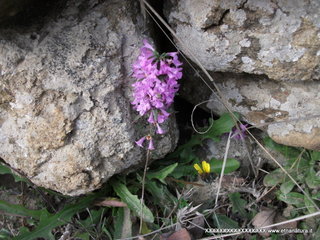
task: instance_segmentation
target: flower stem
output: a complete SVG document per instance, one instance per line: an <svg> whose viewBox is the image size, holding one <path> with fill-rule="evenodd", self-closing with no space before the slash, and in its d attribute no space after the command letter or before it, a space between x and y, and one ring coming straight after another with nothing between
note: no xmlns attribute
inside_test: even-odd
<svg viewBox="0 0 320 240"><path fill-rule="evenodd" d="M151 152L152 151L148 149L146 155L146 159L143 175L142 181L142 185L141 202L141 206L140 217L140 221L139 234L142 234L143 218L143 207L144 199L145 185L145 181L147 170L148 165L150 158Z"/></svg>

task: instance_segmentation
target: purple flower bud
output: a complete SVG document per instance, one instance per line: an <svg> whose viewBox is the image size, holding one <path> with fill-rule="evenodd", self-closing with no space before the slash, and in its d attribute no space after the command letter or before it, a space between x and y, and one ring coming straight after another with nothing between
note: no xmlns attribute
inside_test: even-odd
<svg viewBox="0 0 320 240"><path fill-rule="evenodd" d="M159 134L164 134L165 133L161 127L160 128L159 124L156 124L157 128L157 129L156 133Z"/></svg>
<svg viewBox="0 0 320 240"><path fill-rule="evenodd" d="M162 109L161 108L161 113L158 114L158 118L157 121L158 119L158 123L162 123L168 118L170 114L164 110Z"/></svg>
<svg viewBox="0 0 320 240"><path fill-rule="evenodd" d="M154 116L153 112L151 110L148 120L149 123L155 123Z"/></svg>
<svg viewBox="0 0 320 240"><path fill-rule="evenodd" d="M146 138L145 136L143 137L139 140L135 142L138 146L143 148L143 145L142 145L144 142Z"/></svg>
<svg viewBox="0 0 320 240"><path fill-rule="evenodd" d="M155 149L153 144L153 140L154 139L150 138L149 143L148 150L154 150Z"/></svg>

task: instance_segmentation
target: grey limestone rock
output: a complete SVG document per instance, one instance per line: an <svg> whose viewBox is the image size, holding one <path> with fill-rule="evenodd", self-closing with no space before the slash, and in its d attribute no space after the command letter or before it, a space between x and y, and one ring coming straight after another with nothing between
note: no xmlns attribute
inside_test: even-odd
<svg viewBox="0 0 320 240"><path fill-rule="evenodd" d="M43 18L36 23L29 25L2 27L0 29L0 156L13 167L25 173L33 183L43 187L52 189L68 195L79 195L96 189L114 174L130 169L144 162L145 150L136 146L133 142L147 133L146 122L143 118L137 120L137 114L131 109L131 65L137 56L143 39L143 22L138 7L138 2L127 0L122 1L112 0L103 1L87 0L68 0L59 13ZM175 147L177 140L177 133L174 117L164 127L169 131L156 139L156 149L152 155L153 159L161 158Z"/></svg>
<svg viewBox="0 0 320 240"><path fill-rule="evenodd" d="M273 81L264 76L244 74L218 73L212 74L221 93L228 102L231 110L241 113L243 119L254 126L266 131L272 139L279 143L292 146L300 147L304 147L308 149L320 150L320 86L317 81L297 82L283 82ZM216 93L212 93L204 84L199 84L200 79L196 76L188 72L184 75L187 77L183 83L180 94L195 104L204 102L201 106L207 110L211 110L217 114L221 114L227 111Z"/></svg>
<svg viewBox="0 0 320 240"><path fill-rule="evenodd" d="M175 42L192 61L196 57L213 76L222 94L229 103L232 110L241 113L244 119L253 125L267 131L270 136L279 143L294 146L320 150L320 106L319 84L320 74L320 2L316 0L306 1L272 0L239 0L235 1L221 0L166 0L165 11L167 18L177 37L185 43ZM195 104L209 100L206 107L217 113L222 113L227 111L216 96L201 82L197 74L189 72L185 74L186 79L181 94Z"/></svg>
<svg viewBox="0 0 320 240"><path fill-rule="evenodd" d="M275 0L239 0L235 1L223 0L167 0L166 13L169 22L178 37L184 41L184 46L177 42L182 49L186 47L197 57L207 70L224 72L264 74L273 80L296 81L320 79L320 2L316 0L307 1ZM184 51L192 60L193 56Z"/></svg>
<svg viewBox="0 0 320 240"><path fill-rule="evenodd" d="M302 82L279 83L262 77L242 75L243 76L236 76L228 75L218 85L223 94L228 100L233 110L242 113L244 119L251 124L267 131L270 137L279 143L292 146L300 147L304 147L308 149L320 150L320 87L318 82L312 81L302 83ZM220 101L219 101L213 93L210 97L211 101L207 103L207 107L221 113L225 111Z"/></svg>

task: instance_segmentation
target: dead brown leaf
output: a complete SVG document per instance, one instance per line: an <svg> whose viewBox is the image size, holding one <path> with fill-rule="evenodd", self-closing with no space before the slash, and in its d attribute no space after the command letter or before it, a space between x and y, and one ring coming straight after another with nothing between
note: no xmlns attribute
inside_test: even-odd
<svg viewBox="0 0 320 240"><path fill-rule="evenodd" d="M127 207L127 204L123 202L116 198L106 198L106 199L100 202L98 202L94 205L96 206L100 206L115 207Z"/></svg>
<svg viewBox="0 0 320 240"><path fill-rule="evenodd" d="M222 185L220 185L224 188L236 187L240 186L245 183L245 179L243 178L233 176L229 175L224 175L222 181Z"/></svg>
<svg viewBox="0 0 320 240"><path fill-rule="evenodd" d="M255 228L261 228L270 225L274 223L274 219L276 214L276 211L272 209L266 208L266 209L261 211L257 214L256 215L253 219L252 224ZM271 234L269 233L258 233L262 236L268 236Z"/></svg>
<svg viewBox="0 0 320 240"><path fill-rule="evenodd" d="M292 222L288 223L278 226L275 227L278 229L293 229L297 228L297 221ZM275 223L278 223L283 222L288 220L286 218L282 216L277 214L277 215L274 220Z"/></svg>
<svg viewBox="0 0 320 240"><path fill-rule="evenodd" d="M204 228L205 220L203 215L200 215L196 217L191 221L192 223L188 228L188 230L192 236L196 239L200 239L202 236L204 232Z"/></svg>

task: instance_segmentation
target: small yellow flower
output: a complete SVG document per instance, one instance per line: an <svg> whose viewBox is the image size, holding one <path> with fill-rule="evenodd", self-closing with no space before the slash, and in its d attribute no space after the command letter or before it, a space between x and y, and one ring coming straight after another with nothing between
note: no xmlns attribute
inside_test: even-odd
<svg viewBox="0 0 320 240"><path fill-rule="evenodd" d="M208 162L204 161L202 161L202 168L205 173L210 173L210 164Z"/></svg>
<svg viewBox="0 0 320 240"><path fill-rule="evenodd" d="M194 164L194 167L200 175L201 175L205 173L205 174L210 173L210 164L205 161L202 161L202 168L198 165L200 164Z"/></svg>
<svg viewBox="0 0 320 240"><path fill-rule="evenodd" d="M194 167L200 175L203 174L203 171L199 165L200 164L194 164Z"/></svg>

